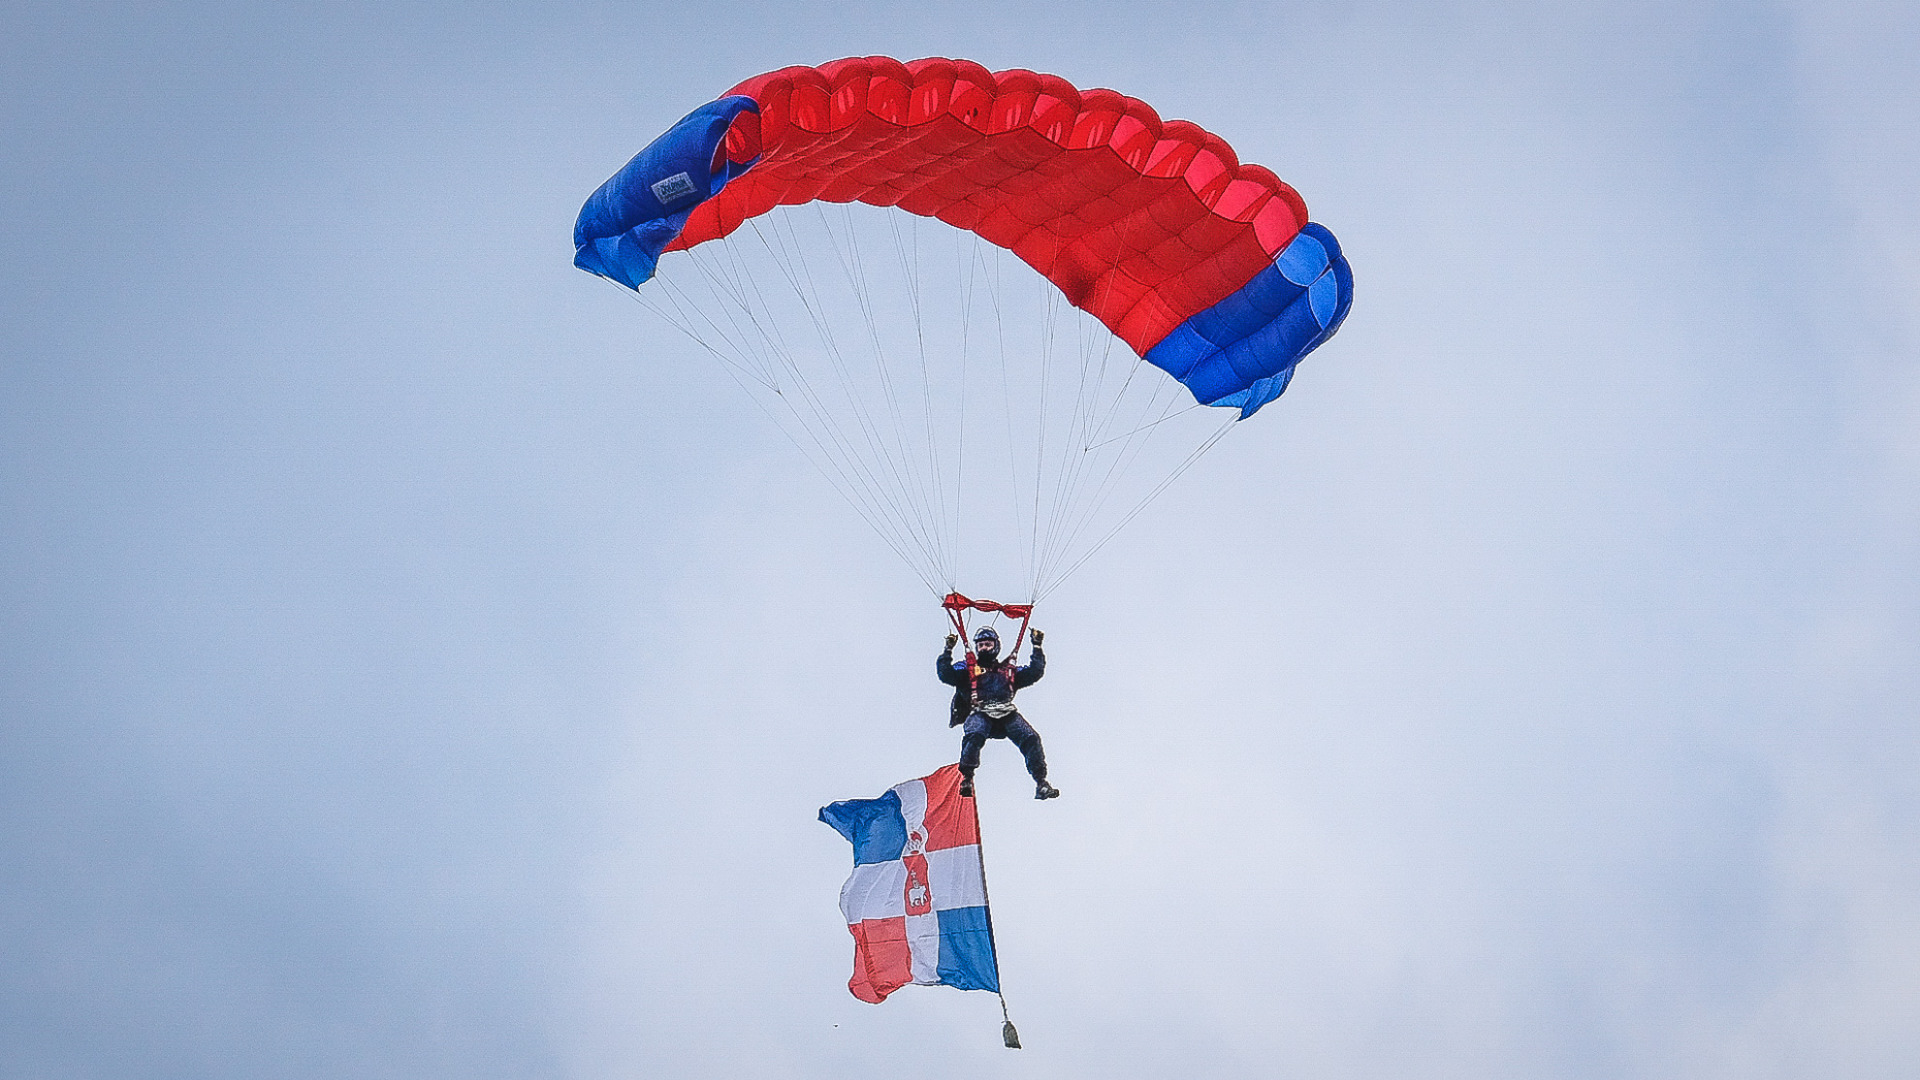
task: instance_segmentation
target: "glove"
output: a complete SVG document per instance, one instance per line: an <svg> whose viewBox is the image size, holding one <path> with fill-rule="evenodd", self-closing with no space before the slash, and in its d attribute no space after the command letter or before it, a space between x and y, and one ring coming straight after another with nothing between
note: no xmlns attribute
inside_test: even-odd
<svg viewBox="0 0 1920 1080"><path fill-rule="evenodd" d="M1043 631L1036 629L1032 631L1032 642L1034 646L1041 646L1043 643L1044 635Z"/></svg>
<svg viewBox="0 0 1920 1080"><path fill-rule="evenodd" d="M958 640L958 635L949 633L945 639L945 649L950 652L954 647Z"/></svg>

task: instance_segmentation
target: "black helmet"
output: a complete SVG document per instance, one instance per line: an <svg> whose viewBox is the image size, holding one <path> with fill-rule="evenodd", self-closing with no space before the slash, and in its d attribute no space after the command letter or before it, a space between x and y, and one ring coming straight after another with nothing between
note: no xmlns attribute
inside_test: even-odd
<svg viewBox="0 0 1920 1080"><path fill-rule="evenodd" d="M974 649L977 656L989 663L996 661L1001 644L997 632L990 627L982 627L974 634Z"/></svg>

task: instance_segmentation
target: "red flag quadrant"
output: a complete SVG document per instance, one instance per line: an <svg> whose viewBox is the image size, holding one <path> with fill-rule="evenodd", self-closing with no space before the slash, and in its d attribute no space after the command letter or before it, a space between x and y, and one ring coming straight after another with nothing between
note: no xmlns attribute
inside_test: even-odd
<svg viewBox="0 0 1920 1080"><path fill-rule="evenodd" d="M855 866L841 892L841 908L855 942L854 972L848 987L861 1000L876 1003L908 983L999 991L998 977L987 905L974 801L958 796L959 766L950 764L929 776L900 783L878 798L840 801L821 809L819 817L852 843Z"/></svg>

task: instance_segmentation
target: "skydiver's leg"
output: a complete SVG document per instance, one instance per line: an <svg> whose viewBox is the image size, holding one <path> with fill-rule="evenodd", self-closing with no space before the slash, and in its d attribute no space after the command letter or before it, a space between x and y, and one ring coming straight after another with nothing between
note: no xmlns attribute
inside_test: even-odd
<svg viewBox="0 0 1920 1080"><path fill-rule="evenodd" d="M1022 751L1028 770L1036 785L1035 798L1043 800L1058 797L1060 792L1046 780L1047 770L1043 746L1039 735L1023 717L1016 713L1005 722L1005 734Z"/></svg>
<svg viewBox="0 0 1920 1080"><path fill-rule="evenodd" d="M1048 772L1041 736L1018 712L1005 719L1005 735L1023 754L1027 770L1038 785L1045 782Z"/></svg>
<svg viewBox="0 0 1920 1080"><path fill-rule="evenodd" d="M973 775L979 763L981 750L988 736L991 721L983 715L976 712L969 715L964 723L959 766L962 777L962 795L971 795Z"/></svg>

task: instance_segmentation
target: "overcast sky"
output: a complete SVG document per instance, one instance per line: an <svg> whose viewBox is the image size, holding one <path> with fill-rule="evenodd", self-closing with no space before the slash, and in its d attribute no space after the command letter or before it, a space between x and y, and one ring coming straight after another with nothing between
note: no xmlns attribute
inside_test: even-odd
<svg viewBox="0 0 1920 1080"><path fill-rule="evenodd" d="M1920 212L1920 14L1910 3L1094 4L0 4L0 1077L713 1076L1912 1077L1920 1063ZM852 946L835 904L850 852L815 811L934 770L957 750L930 667L945 625L923 588L722 374L636 305L571 266L571 224L584 196L674 119L758 71L867 53L957 56L1115 88L1206 126L1292 183L1347 246L1358 298L1338 339L1041 609L1052 669L1022 707L1045 736L1062 800L1032 802L1011 746L988 746L980 800L1006 998L1028 1049L1001 1050L991 995L910 987L876 1008L846 992Z"/></svg>

